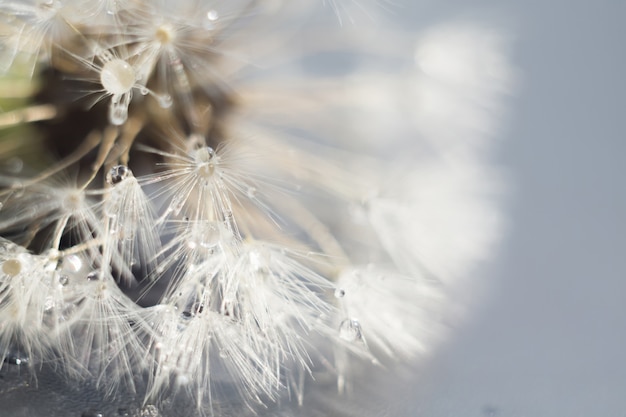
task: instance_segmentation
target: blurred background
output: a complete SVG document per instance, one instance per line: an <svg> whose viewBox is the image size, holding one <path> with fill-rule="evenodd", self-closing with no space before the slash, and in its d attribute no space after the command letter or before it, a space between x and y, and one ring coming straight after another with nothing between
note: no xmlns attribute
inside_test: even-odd
<svg viewBox="0 0 626 417"><path fill-rule="evenodd" d="M476 278L488 282L487 294L474 306L470 318L454 330L452 337L421 365L412 387L397 387L405 398L389 415L441 417L445 416L496 417L626 416L626 336L626 220L626 192L624 184L626 117L626 51L622 42L626 39L626 2L618 0L480 1L414 1L405 17L407 26L457 17L487 18L512 29L511 58L520 75L518 85L496 144L495 163L506 170L510 190L504 212L508 224L495 256L479 270Z"/></svg>

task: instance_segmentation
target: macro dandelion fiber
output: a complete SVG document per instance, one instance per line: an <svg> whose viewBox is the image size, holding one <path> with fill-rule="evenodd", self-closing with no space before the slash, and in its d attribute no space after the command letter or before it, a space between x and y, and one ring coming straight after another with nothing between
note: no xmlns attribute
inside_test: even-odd
<svg viewBox="0 0 626 417"><path fill-rule="evenodd" d="M427 353L446 332L441 316L447 290L473 262L486 258L498 233L498 212L491 204L499 189L475 144L492 129L490 112L510 81L496 33L466 24L432 28L417 45L414 34L388 28L396 46L371 41L374 29L349 23L357 14L367 20L381 5L349 1L217 0L0 0L0 400L11 415L104 417L108 416L353 415L349 409L320 411L311 400L325 391L346 399L362 384L363 373L388 373ZM340 72L326 71L341 53L351 61ZM453 135L438 138L442 120Z"/></svg>

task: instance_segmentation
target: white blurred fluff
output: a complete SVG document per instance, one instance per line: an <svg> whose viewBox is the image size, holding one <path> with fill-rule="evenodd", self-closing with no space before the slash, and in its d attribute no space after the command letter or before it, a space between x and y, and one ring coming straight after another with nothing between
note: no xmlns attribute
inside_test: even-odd
<svg viewBox="0 0 626 417"><path fill-rule="evenodd" d="M497 32L464 21L435 27L422 34L398 71L372 69L363 62L339 77L302 73L301 52L286 39L276 43L289 27L320 2L303 2L301 11L286 2L257 1L253 14L243 1L234 3L183 1L180 8L164 2L93 1L77 15L68 11L82 2L53 0L42 5L0 1L3 16L24 8L17 27L1 26L8 66L18 65L17 56L54 65L55 53L66 52L65 33L34 23L49 6L64 13L59 25L79 34L86 47L67 54L82 70L101 73L112 58L133 62L131 81L124 70L112 69L113 82L125 82L124 119L109 116L109 126L91 146L88 137L74 160L29 176L2 176L0 232L0 359L6 360L17 351L32 364L57 363L62 374L74 381L91 380L109 396L145 385L143 402L158 404L172 392L186 392L195 400L199 412L212 409L213 395L220 384L233 388L249 407L293 394L300 403L309 383L302 376L322 369L335 377L341 391L350 384L352 368L374 364L378 370L406 365L435 347L447 331L444 324L449 290L467 281L477 263L491 256L502 228L498 205L503 187L489 161L491 142L498 124L504 95L511 90L514 80L506 59L506 44ZM86 180L58 182L70 166L77 165L93 149L99 149ZM148 120L161 129L151 143L132 129ZM137 300L121 290L142 280L150 283ZM121 98L96 83L92 90L116 106ZM237 100L221 114L212 114L232 89ZM158 108L131 91L173 101ZM329 6L337 12L361 5L351 1L332 1ZM38 254L25 250L38 234L46 235ZM160 162L132 165L139 151ZM205 125L214 122L219 135L210 138ZM140 307L143 297L156 293L156 301ZM129 27L121 23L125 11L135 20ZM180 123L189 126L186 136L175 129ZM247 60L260 59L260 66L250 66ZM262 28L261 35L245 31ZM268 42L254 42L265 34Z"/></svg>

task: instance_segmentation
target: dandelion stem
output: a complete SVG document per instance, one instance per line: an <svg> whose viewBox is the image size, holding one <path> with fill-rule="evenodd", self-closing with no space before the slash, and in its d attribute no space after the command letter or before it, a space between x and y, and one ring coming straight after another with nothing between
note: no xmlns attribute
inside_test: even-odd
<svg viewBox="0 0 626 417"><path fill-rule="evenodd" d="M93 181L100 169L104 164L112 149L114 145L119 133L119 129L114 126L109 126L104 132L102 142L100 146L96 160L91 167L92 172L81 188L82 191L87 188L89 184Z"/></svg>

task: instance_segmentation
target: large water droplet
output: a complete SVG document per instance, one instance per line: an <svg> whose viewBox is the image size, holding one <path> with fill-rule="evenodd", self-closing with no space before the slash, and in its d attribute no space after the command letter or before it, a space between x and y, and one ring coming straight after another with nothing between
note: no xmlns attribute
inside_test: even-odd
<svg viewBox="0 0 626 417"><path fill-rule="evenodd" d="M122 95L128 93L134 86L136 78L134 69L129 63L119 58L114 58L104 64L101 71L100 78L101 83L104 88L109 94L118 95Z"/></svg>
<svg viewBox="0 0 626 417"><path fill-rule="evenodd" d="M3 273L11 277L17 276L21 271L22 269L22 263L17 259L8 259L2 263L2 267L1 269Z"/></svg>
<svg viewBox="0 0 626 417"><path fill-rule="evenodd" d="M362 340L362 331L361 326L358 320L354 319L346 319L341 322L339 329L339 337L344 340L350 342L356 342Z"/></svg>
<svg viewBox="0 0 626 417"><path fill-rule="evenodd" d="M120 183L130 175L132 175L132 173L128 167L124 165L118 165L111 168L107 174L106 179L107 183L114 185Z"/></svg>
<svg viewBox="0 0 626 417"><path fill-rule="evenodd" d="M219 14L216 10L212 9L207 12L207 19L211 21L215 21L219 18Z"/></svg>
<svg viewBox="0 0 626 417"><path fill-rule="evenodd" d="M62 259L63 263L63 269L73 273L79 272L83 266L83 261L79 256L75 254L70 255L66 256Z"/></svg>

